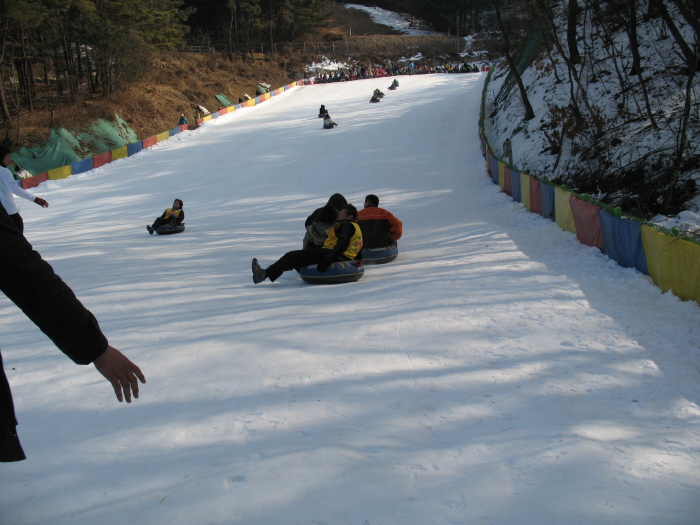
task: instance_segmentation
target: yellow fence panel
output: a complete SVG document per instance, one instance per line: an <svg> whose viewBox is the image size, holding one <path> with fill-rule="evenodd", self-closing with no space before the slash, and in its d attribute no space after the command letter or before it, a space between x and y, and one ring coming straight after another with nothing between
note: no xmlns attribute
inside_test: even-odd
<svg viewBox="0 0 700 525"><path fill-rule="evenodd" d="M53 170L48 170L47 174L49 180L57 180L65 178L72 174L72 170L70 165L69 165L58 168L52 169Z"/></svg>
<svg viewBox="0 0 700 525"><path fill-rule="evenodd" d="M498 163L498 183L501 188L501 189L505 189L505 169L506 165L503 161L499 160Z"/></svg>
<svg viewBox="0 0 700 525"><path fill-rule="evenodd" d="M113 150L112 151L112 160L115 160L128 157L128 150L127 146L123 146L123 147Z"/></svg>
<svg viewBox="0 0 700 525"><path fill-rule="evenodd" d="M649 273L655 284L661 288L664 293L670 290L677 296L683 300L693 300L700 303L700 246L690 241L677 238L654 229L646 225L641 226L642 241L646 255Z"/></svg>
<svg viewBox="0 0 700 525"><path fill-rule="evenodd" d="M525 173L520 172L521 201L524 205L526 209L530 210L530 186L531 176Z"/></svg>
<svg viewBox="0 0 700 525"><path fill-rule="evenodd" d="M555 187L555 216L557 225L564 230L576 234L576 228L570 203L571 193L559 187Z"/></svg>
<svg viewBox="0 0 700 525"><path fill-rule="evenodd" d="M160 142L169 138L170 136L169 131L165 131L156 135L157 142Z"/></svg>

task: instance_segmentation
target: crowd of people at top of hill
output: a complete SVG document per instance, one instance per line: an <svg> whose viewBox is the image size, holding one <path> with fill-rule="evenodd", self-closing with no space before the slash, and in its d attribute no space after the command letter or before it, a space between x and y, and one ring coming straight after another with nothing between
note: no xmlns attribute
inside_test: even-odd
<svg viewBox="0 0 700 525"><path fill-rule="evenodd" d="M323 84L333 82L346 82L350 80L359 80L370 78L388 77L402 75L422 75L434 73L477 73L485 70L483 65L464 62L463 64L445 64L438 66L428 66L412 62L405 65L400 65L396 64L385 68L358 67L342 68L332 72L324 73L316 77L316 84Z"/></svg>
<svg viewBox="0 0 700 525"><path fill-rule="evenodd" d="M413 63L403 65L392 65L385 68L359 67L343 68L330 72L320 74L315 78L316 83L327 83L376 78L380 77L404 75L421 74L448 73L465 73L478 72L482 71L482 65L466 63L458 64L447 64L435 66L430 66Z"/></svg>

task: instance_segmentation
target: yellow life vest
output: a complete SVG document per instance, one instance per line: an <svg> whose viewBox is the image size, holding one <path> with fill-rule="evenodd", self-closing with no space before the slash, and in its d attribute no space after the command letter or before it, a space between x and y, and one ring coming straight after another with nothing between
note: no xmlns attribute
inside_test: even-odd
<svg viewBox="0 0 700 525"><path fill-rule="evenodd" d="M358 255L362 247L363 243L361 229L355 221L348 221L354 228L354 232L351 238L348 246L342 255L350 260L354 260ZM337 223L333 228L329 229L328 236L323 246L324 249L333 249L336 245L338 241L338 238L335 231L340 227L341 223Z"/></svg>
<svg viewBox="0 0 700 525"><path fill-rule="evenodd" d="M179 218L182 210L174 210L171 208L167 208L164 214L165 218L167 218L172 214Z"/></svg>

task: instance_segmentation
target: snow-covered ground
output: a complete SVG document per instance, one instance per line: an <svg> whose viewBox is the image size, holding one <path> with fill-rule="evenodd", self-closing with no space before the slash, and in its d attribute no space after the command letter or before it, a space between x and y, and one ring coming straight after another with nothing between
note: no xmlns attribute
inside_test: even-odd
<svg viewBox="0 0 700 525"><path fill-rule="evenodd" d="M374 22L391 27L407 35L439 35L443 33L433 31L426 23L416 18L411 19L410 15L397 13L397 12L385 10L377 7L370 7L354 4L345 4L345 8L352 8L362 10L368 13Z"/></svg>
<svg viewBox="0 0 700 525"><path fill-rule="evenodd" d="M0 465L0 522L4 525L94 525L99 523L403 525L452 524L693 524L700 513L700 308L657 289L642 274L618 266L553 223L525 211L490 182L479 147L477 123L484 74L402 76L399 90L387 92L388 78L294 88L254 108L243 109L92 172L42 184L36 190L52 207L23 206L27 237L96 315L111 343L137 362L148 378L137 401L119 405L109 384L92 368L73 365L4 296L0 301L2 353L14 394L27 461ZM405 223L399 258L389 265L369 267L359 283L311 287L291 271L275 283L252 284L250 261L254 256L267 265L288 250L301 248L304 218L336 191L358 206L369 192ZM185 200L187 231L172 237L149 236L145 228L175 197ZM316 114L323 102L340 127L324 131ZM380 105L367 103L375 87L387 93Z"/></svg>

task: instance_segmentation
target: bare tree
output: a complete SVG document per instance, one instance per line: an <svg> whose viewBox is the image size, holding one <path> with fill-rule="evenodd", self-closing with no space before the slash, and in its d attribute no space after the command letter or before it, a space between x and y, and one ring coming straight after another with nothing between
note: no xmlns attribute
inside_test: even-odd
<svg viewBox="0 0 700 525"><path fill-rule="evenodd" d="M493 0L493 4L495 9L497 21L500 29L503 42L503 49L505 57L510 69L510 73L514 77L519 89L520 95L525 111L524 120L530 120L535 117L534 111L529 101L525 87L520 74L517 69L515 62L511 54L510 43L507 31L502 19L499 0Z"/></svg>

